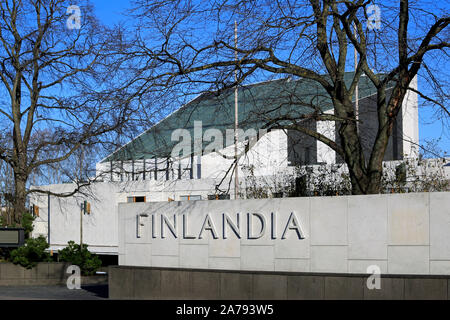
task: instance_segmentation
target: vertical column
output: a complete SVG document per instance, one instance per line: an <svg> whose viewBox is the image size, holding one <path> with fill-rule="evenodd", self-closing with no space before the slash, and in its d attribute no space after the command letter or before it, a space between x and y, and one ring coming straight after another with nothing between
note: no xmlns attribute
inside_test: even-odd
<svg viewBox="0 0 450 320"><path fill-rule="evenodd" d="M169 180L169 158L167 158L166 163L166 180Z"/></svg>
<svg viewBox="0 0 450 320"><path fill-rule="evenodd" d="M143 162L143 179L145 182L146 178L146 160L144 157Z"/></svg>
<svg viewBox="0 0 450 320"><path fill-rule="evenodd" d="M49 193L48 195L48 220L47 218L48 222L48 243L50 247L50 211L51 203L50 201L51 197Z"/></svg>
<svg viewBox="0 0 450 320"><path fill-rule="evenodd" d="M202 173L201 162L201 155L198 155L197 158L197 179L201 179L202 178L202 174L200 173Z"/></svg>
<svg viewBox="0 0 450 320"><path fill-rule="evenodd" d="M191 160L190 171L190 178L191 180L193 179L193 175L194 159L194 155L192 152L190 159L191 157L190 162Z"/></svg>

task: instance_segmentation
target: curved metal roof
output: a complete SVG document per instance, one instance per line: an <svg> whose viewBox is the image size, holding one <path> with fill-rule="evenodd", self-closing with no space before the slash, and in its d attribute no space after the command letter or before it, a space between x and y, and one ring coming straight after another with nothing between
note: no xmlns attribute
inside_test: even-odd
<svg viewBox="0 0 450 320"><path fill-rule="evenodd" d="M171 150L179 141L171 141L172 132L177 129L187 129L194 138L194 121L202 121L202 134L209 128L220 129L224 134L226 129L234 129L234 89L227 89L219 95L215 92L204 93L146 131L104 159L102 162L138 160L156 158L164 158L170 156ZM333 108L330 97L322 87L314 81L305 79L292 81L288 79L282 79L239 87L239 128L245 130L252 128L257 131L263 128L271 118L283 116L296 117L313 112L315 106L326 112ZM367 77L361 77L359 85L360 98L370 96L377 92ZM347 73L346 79L350 83L354 73ZM210 143L204 141L203 148Z"/></svg>

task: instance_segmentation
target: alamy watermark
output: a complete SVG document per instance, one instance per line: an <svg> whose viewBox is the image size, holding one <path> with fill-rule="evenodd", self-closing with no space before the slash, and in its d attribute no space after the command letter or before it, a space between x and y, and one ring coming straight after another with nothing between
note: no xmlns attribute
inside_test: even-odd
<svg viewBox="0 0 450 320"><path fill-rule="evenodd" d="M380 290L381 288L381 270L379 266L377 265L369 265L366 270L368 274L372 274L367 278L366 285L369 290L373 290L375 289Z"/></svg>
<svg viewBox="0 0 450 320"><path fill-rule="evenodd" d="M238 129L237 132L233 129L220 130L216 128L208 128L203 133L203 126L202 121L194 121L193 137L190 130L186 129L177 129L172 132L171 137L171 142L179 142L172 148L171 156L173 159L186 157L192 154L199 155L215 152L219 152L224 149L233 145L237 137L238 139L238 143L244 144L246 149L251 149L261 137L267 133L267 130L263 129L256 130L252 128L246 130ZM233 159L235 155L220 154L227 159ZM245 152L240 149L238 157ZM203 150L204 141L208 143Z"/></svg>
<svg viewBox="0 0 450 320"><path fill-rule="evenodd" d="M78 29L82 28L81 27L81 10L79 6L75 5L72 5L67 8L66 13L66 14L71 15L67 18L66 23L66 25L69 30Z"/></svg>
<svg viewBox="0 0 450 320"><path fill-rule="evenodd" d="M66 284L68 289L71 290L78 289L76 290L81 289L81 270L79 266L75 265L71 265L67 268L66 273L70 274L70 275L67 280Z"/></svg>
<svg viewBox="0 0 450 320"><path fill-rule="evenodd" d="M379 6L377 5L371 5L366 8L366 13L368 16L367 24L367 28L370 30L379 29L381 28L381 10Z"/></svg>

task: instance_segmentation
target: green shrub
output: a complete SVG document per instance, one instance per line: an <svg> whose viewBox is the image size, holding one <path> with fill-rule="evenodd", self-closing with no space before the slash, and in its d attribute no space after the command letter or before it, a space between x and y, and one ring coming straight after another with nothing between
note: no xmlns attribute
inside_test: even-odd
<svg viewBox="0 0 450 320"><path fill-rule="evenodd" d="M35 218L31 213L27 212L22 215L22 217L21 224L24 229L24 235L26 239L30 237L31 233L32 232L34 228L33 223L35 219Z"/></svg>
<svg viewBox="0 0 450 320"><path fill-rule="evenodd" d="M50 254L46 251L49 247L46 238L42 236L37 237L39 238L30 238L25 240L25 245L11 251L10 255L10 259L14 264L18 264L28 269L33 268L39 262L48 262L52 261Z"/></svg>
<svg viewBox="0 0 450 320"><path fill-rule="evenodd" d="M0 214L0 227L6 227L7 225L5 217Z"/></svg>
<svg viewBox="0 0 450 320"><path fill-rule="evenodd" d="M80 267L82 275L92 275L100 268L102 263L96 254L91 254L89 250L87 249L88 245L83 244L82 247L78 244L73 241L69 241L67 247L59 251L59 260L67 262Z"/></svg>

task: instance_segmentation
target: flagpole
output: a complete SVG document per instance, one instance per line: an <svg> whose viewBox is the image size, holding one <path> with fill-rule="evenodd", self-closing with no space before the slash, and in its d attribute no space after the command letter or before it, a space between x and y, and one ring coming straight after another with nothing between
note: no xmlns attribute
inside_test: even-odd
<svg viewBox="0 0 450 320"><path fill-rule="evenodd" d="M359 133L359 80L358 82L355 89L355 115L357 132ZM357 50L355 45L354 48L354 62L355 76L356 74L358 62L358 55ZM354 27L355 39L357 39L357 30L356 23L354 23Z"/></svg>
<svg viewBox="0 0 450 320"><path fill-rule="evenodd" d="M234 72L235 82L236 83L235 88L235 135L234 139L235 151L235 162L236 160L234 173L235 179L235 199L239 199L239 191L238 168L238 115L238 88L237 81L238 77L237 72L237 64ZM235 62L239 61L238 60L237 45L238 36L237 35L237 23L235 19L234 29L235 41Z"/></svg>

